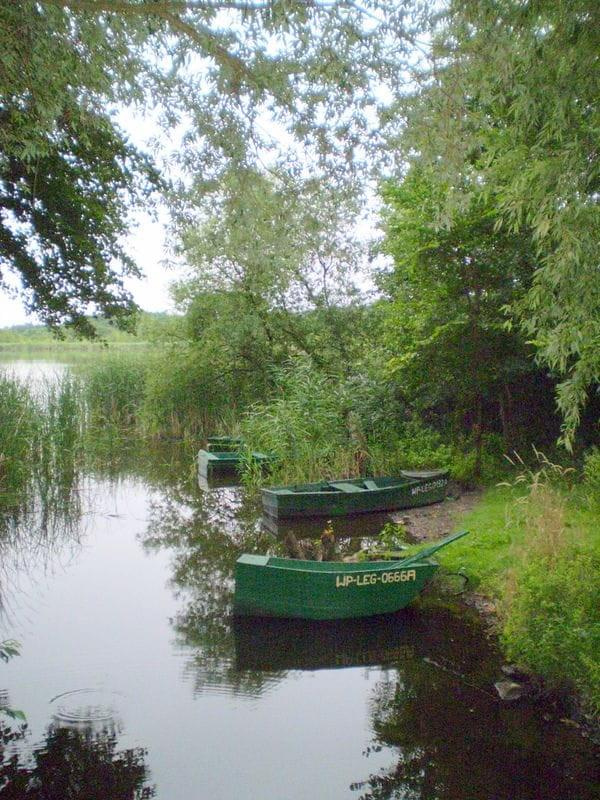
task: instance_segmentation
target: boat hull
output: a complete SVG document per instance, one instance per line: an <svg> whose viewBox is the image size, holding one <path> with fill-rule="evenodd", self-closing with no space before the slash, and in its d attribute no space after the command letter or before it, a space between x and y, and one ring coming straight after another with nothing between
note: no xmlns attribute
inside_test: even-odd
<svg viewBox="0 0 600 800"><path fill-rule="evenodd" d="M419 594L438 568L438 563L425 559L403 567L401 562L346 563L342 562L317 562L244 554L237 560L234 613L239 616L278 617L321 620L365 617L393 612L404 608Z"/></svg>
<svg viewBox="0 0 600 800"><path fill-rule="evenodd" d="M238 452L243 448L244 444L243 439L239 437L223 436L209 436L207 439L206 450L210 452Z"/></svg>
<svg viewBox="0 0 600 800"><path fill-rule="evenodd" d="M398 478L352 479L300 486L280 487L270 487L262 490L263 511L274 518L296 518L316 516L333 517L354 514L380 512L426 505L442 501L445 497L448 480L448 471L433 471L426 473L406 473ZM372 484L371 488L353 488L361 484Z"/></svg>
<svg viewBox="0 0 600 800"><path fill-rule="evenodd" d="M222 451L214 452L201 449L197 455L197 460L198 472L201 477L209 478L215 475L222 475L236 473L247 457L243 453L232 451ZM270 458L266 454L255 452L251 452L250 457L259 464L264 465L270 463Z"/></svg>

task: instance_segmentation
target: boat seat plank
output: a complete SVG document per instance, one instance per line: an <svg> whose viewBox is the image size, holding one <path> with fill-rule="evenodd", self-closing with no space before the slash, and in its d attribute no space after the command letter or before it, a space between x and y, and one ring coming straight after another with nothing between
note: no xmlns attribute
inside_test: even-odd
<svg viewBox="0 0 600 800"><path fill-rule="evenodd" d="M372 490L381 488L372 480L367 479L363 481L366 488Z"/></svg>
<svg viewBox="0 0 600 800"><path fill-rule="evenodd" d="M354 484L350 483L345 483L341 482L339 483L335 482L330 482L330 486L334 488L339 489L345 492L359 492L364 491L364 487L358 486Z"/></svg>

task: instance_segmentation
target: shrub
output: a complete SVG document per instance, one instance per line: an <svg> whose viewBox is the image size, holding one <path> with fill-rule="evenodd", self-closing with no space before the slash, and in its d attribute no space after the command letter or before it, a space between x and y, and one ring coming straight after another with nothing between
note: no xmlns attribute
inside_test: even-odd
<svg viewBox="0 0 600 800"><path fill-rule="evenodd" d="M600 715L600 685L598 665L600 658L600 554L581 544L565 539L552 557L546 542L531 545L527 553L515 568L512 577L513 588L508 599L503 632L503 638L509 657L520 661L541 674L553 684L572 684L579 690L596 713Z"/></svg>
<svg viewBox="0 0 600 800"><path fill-rule="evenodd" d="M564 480L572 472L549 463L540 453L542 468L529 476L530 487L521 504L526 537L522 545L515 549L512 569L508 572L503 601L503 639L508 656L521 662L544 676L551 684L575 686L595 713L600 713L600 685L597 666L600 659L600 552L595 538L587 531L573 527Z"/></svg>
<svg viewBox="0 0 600 800"><path fill-rule="evenodd" d="M371 455L371 471L375 474L396 474L403 469L436 468L450 467L453 460L453 449L443 441L442 436L416 419L412 419L403 423L395 437L389 437L378 443L370 444L369 450Z"/></svg>

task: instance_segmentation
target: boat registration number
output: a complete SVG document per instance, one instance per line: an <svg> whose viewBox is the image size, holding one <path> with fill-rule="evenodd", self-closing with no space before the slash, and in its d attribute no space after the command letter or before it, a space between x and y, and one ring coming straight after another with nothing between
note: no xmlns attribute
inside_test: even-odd
<svg viewBox="0 0 600 800"><path fill-rule="evenodd" d="M442 488L446 485L447 481L445 478L443 478L423 484L422 484L411 489L411 494L414 495L427 492L435 489Z"/></svg>
<svg viewBox="0 0 600 800"><path fill-rule="evenodd" d="M416 570L403 570L399 571L364 574L355 575L347 574L336 576L336 588L346 588L350 586L355 586L359 587L364 586L412 581L416 581Z"/></svg>

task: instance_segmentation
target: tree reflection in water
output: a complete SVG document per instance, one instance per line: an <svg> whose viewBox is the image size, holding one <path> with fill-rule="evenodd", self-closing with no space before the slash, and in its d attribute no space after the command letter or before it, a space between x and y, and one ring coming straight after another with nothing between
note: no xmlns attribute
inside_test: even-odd
<svg viewBox="0 0 600 800"><path fill-rule="evenodd" d="M404 659L397 672L389 672L376 686L370 705L374 738L367 752L393 748L399 753L394 766L352 786L362 800L386 800L393 798L428 800L555 800L561 798L596 800L600 795L599 772L590 773L590 764L597 763L597 750L577 733L565 728L558 718L544 720L540 707L525 704L514 707L503 705L492 688L498 662L497 655L486 641L484 631L476 624L469 627L463 618L445 614L429 615L424 613L413 628L415 649L412 656Z"/></svg>
<svg viewBox="0 0 600 800"><path fill-rule="evenodd" d="M9 729L0 730L0 800L105 800L144 800L155 796L156 788L147 783L148 771L145 763L146 751L140 747L118 751L115 733L84 730L53 726L48 730L45 741L35 749L29 762L23 764L17 755L10 752L11 734ZM22 730L17 736L25 736Z"/></svg>
<svg viewBox="0 0 600 800"><path fill-rule="evenodd" d="M182 606L172 622L177 635L177 644L187 655L186 674L193 681L195 693L199 693L211 686L226 686L233 692L257 694L268 681L259 673L237 671L235 664L235 644L232 626L233 578L235 561L243 551L264 551L276 544L275 536L261 529L256 506L243 490L238 488L225 488L203 493L186 487L163 489L163 496L152 504L150 521L143 539L144 546L150 549L167 549L173 554L171 588Z"/></svg>

